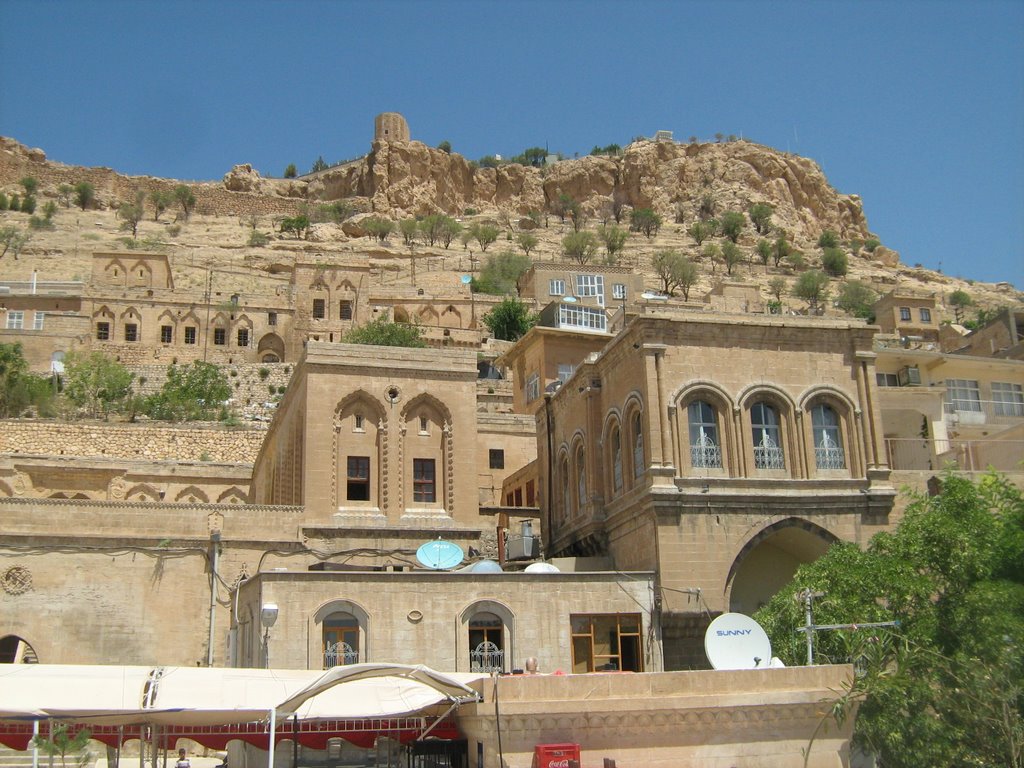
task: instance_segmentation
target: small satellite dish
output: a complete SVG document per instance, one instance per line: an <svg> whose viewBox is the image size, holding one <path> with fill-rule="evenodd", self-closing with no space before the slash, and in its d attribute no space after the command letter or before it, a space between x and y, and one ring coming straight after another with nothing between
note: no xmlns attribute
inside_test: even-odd
<svg viewBox="0 0 1024 768"><path fill-rule="evenodd" d="M560 573L558 567L550 563L542 562L529 564L524 570L525 573Z"/></svg>
<svg viewBox="0 0 1024 768"><path fill-rule="evenodd" d="M766 632L757 622L748 616L738 613L725 613L713 620L705 633L705 650L712 667L717 670L730 670L767 668L772 658L771 644Z"/></svg>
<svg viewBox="0 0 1024 768"><path fill-rule="evenodd" d="M577 299L575 297L571 296L566 296L562 298L562 303L576 303Z"/></svg>
<svg viewBox="0 0 1024 768"><path fill-rule="evenodd" d="M460 279L461 283L465 285L471 283L473 278L469 275L462 275Z"/></svg>
<svg viewBox="0 0 1024 768"><path fill-rule="evenodd" d="M461 563L464 558L464 553L459 545L445 540L438 539L421 545L417 550L416 557L419 563L430 570L445 570L453 568Z"/></svg>

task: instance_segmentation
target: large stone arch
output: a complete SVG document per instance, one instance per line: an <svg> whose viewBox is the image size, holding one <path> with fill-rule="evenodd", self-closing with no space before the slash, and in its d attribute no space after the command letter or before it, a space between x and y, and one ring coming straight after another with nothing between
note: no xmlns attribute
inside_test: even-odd
<svg viewBox="0 0 1024 768"><path fill-rule="evenodd" d="M359 662L372 660L371 649L372 643L371 616L364 606L350 599L336 598L321 604L311 616L308 647L309 661L308 668L319 669L324 667L323 644L323 622L331 615L337 613L346 613L355 618L359 626Z"/></svg>
<svg viewBox="0 0 1024 768"><path fill-rule="evenodd" d="M754 612L791 581L798 566L819 559L839 538L824 527L803 518L789 517L767 526L749 538L736 555L730 568L726 581L725 597L730 611L750 614Z"/></svg>
<svg viewBox="0 0 1024 768"><path fill-rule="evenodd" d="M259 362L264 362L268 363L285 361L285 347L284 342L281 337L276 334L271 332L264 335L260 340L257 349L257 355Z"/></svg>
<svg viewBox="0 0 1024 768"><path fill-rule="evenodd" d="M499 600L483 598L470 603L458 614L457 639L456 670L467 671L471 670L470 625L473 617L480 613L489 613L498 617L502 622L503 636L502 649L505 655L504 671L511 671L515 666L516 614L509 606Z"/></svg>

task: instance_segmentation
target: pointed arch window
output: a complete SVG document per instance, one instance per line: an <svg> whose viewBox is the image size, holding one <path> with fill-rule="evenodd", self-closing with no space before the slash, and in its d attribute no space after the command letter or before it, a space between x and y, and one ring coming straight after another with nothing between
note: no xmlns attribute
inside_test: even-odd
<svg viewBox="0 0 1024 768"><path fill-rule="evenodd" d="M779 417L775 408L766 402L761 401L753 404L750 411L752 428L752 437L755 468L760 469L776 470L785 469L785 459L780 437Z"/></svg>
<svg viewBox="0 0 1024 768"><path fill-rule="evenodd" d="M501 618L493 613L482 611L474 614L469 623L470 671L487 673L504 671L504 626Z"/></svg>
<svg viewBox="0 0 1024 768"><path fill-rule="evenodd" d="M641 413L638 409L633 415L632 420L633 454L633 470L635 478L639 478L644 472L646 468L644 458L644 443Z"/></svg>
<svg viewBox="0 0 1024 768"><path fill-rule="evenodd" d="M838 416L833 408L825 404L820 404L813 407L811 411L816 467L823 470L841 470L846 468L845 458Z"/></svg>
<svg viewBox="0 0 1024 768"><path fill-rule="evenodd" d="M702 400L697 400L688 405L688 417L691 465L696 468L722 468L722 455L717 423L716 412L710 404Z"/></svg>
<svg viewBox="0 0 1024 768"><path fill-rule="evenodd" d="M560 472L561 476L562 504L562 512L564 517L569 517L571 508L570 479L569 465L568 458L563 458L561 462Z"/></svg>
<svg viewBox="0 0 1024 768"><path fill-rule="evenodd" d="M586 486L587 488L585 461L585 454L583 446L581 445L577 447L576 454L577 488L577 512L582 512L585 503L587 499Z"/></svg>
<svg viewBox="0 0 1024 768"><path fill-rule="evenodd" d="M615 493L619 493L622 489L623 485L623 473L622 458L621 435L619 428L617 426L612 430L611 441L611 446L613 473L613 488Z"/></svg>

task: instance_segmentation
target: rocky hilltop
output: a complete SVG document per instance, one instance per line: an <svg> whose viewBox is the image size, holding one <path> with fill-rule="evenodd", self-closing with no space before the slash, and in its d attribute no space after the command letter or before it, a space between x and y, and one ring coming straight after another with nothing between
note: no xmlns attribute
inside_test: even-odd
<svg viewBox="0 0 1024 768"><path fill-rule="evenodd" d="M818 237L827 229L835 233L850 256L848 278L864 281L881 294L897 286L944 296L963 288L983 307L1020 302L1023 295L1007 283L983 284L900 263L899 254L882 245L869 249L863 243L873 239L858 196L837 193L814 161L743 140L707 144L636 140L616 156L589 156L536 167L507 163L495 168L480 167L463 157L414 141L374 140L370 152L361 158L295 179L267 178L250 165L236 165L221 180L193 182L120 174L108 168L72 166L49 160L44 152L0 136L0 194L23 194L21 179L36 179L38 206L60 201L52 226L32 229L29 214L0 211L0 224L23 228L30 237L17 259L4 258L1 269L7 279L29 279L35 269L44 279L79 279L89 273L91 251L157 247L169 252L177 270L194 269L197 275L181 278L184 284L202 280L206 266L229 267L240 284L288 270L297 260L349 261L362 258L385 264L396 281L411 253L398 236L379 244L366 240L358 220L370 213L394 219L437 213L496 223L505 235L490 252L514 248L517 231L534 227L538 242L530 257L536 260L562 259L562 238L572 227L553 213L560 196L571 197L588 217L591 230L618 210L625 225L631 209L652 208L665 223L654 237L632 234L619 262L646 274L648 288L661 287L650 260L659 249L674 248L699 265L698 295L725 277L723 266L708 262L686 230L696 219L736 211L746 214L754 203L772 206L771 226L806 257L805 265L796 269L759 263L753 250L761 236L748 222L737 243L747 258L727 278L758 283L766 297L772 276L794 283L799 269L819 267ZM158 219L149 206L132 243L121 231L117 208L140 193L170 192L185 183L197 201L192 217L180 220L175 206ZM441 272L420 277L447 291L467 268L458 254L471 256L476 243L444 249L420 243L416 258L440 257ZM341 222L319 221L300 240L280 230L281 219L342 199L352 218ZM79 182L88 182L96 192L88 212L75 208L68 191ZM258 244L251 237L255 229L265 235Z"/></svg>

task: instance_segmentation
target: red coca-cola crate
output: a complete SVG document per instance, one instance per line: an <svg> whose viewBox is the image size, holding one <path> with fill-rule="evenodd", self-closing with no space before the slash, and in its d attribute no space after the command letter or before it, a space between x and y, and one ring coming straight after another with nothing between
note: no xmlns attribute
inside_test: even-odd
<svg viewBox="0 0 1024 768"><path fill-rule="evenodd" d="M579 763L580 759L580 744L566 743L560 744L544 744L536 745L533 759L532 768L569 768L569 761L573 760Z"/></svg>

